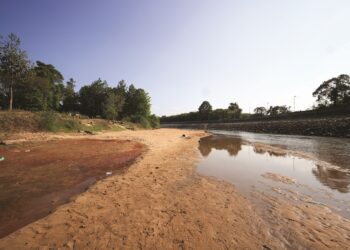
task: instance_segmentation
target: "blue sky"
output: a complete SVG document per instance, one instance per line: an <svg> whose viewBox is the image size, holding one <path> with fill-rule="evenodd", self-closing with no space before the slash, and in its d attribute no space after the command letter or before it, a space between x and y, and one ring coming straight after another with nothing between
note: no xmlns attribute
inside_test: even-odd
<svg viewBox="0 0 350 250"><path fill-rule="evenodd" d="M175 0L127 0L123 1L111 0L77 0L73 1L63 0L58 1L44 0L0 0L0 34L4 36L11 32L16 33L22 39L22 47L33 61L38 60L55 65L62 73L66 79L73 77L77 82L77 89L81 86L87 84L100 77L113 86L122 79L148 91L152 99L152 111L158 115L168 115L196 110L203 100L207 100L216 108L226 108L230 102L238 102L246 113L257 106L276 105L293 105L293 96L296 96L296 110L310 108L314 101L312 93L322 81L343 73L349 74L350 42L350 34L348 30L350 22L350 0L292 0L288 1L268 0Z"/></svg>

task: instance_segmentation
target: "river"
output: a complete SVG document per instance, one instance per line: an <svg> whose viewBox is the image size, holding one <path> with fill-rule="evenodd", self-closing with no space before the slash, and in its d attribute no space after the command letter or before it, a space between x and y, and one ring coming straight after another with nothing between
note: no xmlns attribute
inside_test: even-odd
<svg viewBox="0 0 350 250"><path fill-rule="evenodd" d="M212 135L200 140L199 148L202 158L197 170L203 174L216 177L233 183L240 192L254 200L253 192L259 192L288 199L297 202L309 202L326 206L346 218L350 218L350 139L301 136L292 136L226 131L210 131ZM277 148L284 149L279 151L269 150L269 147L257 146L263 144L270 145ZM298 151L311 158L301 157Z"/></svg>

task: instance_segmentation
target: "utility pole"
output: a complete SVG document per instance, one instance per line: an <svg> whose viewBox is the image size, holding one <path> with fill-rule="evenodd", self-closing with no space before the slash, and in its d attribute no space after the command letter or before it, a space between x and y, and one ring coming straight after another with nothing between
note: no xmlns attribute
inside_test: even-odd
<svg viewBox="0 0 350 250"><path fill-rule="evenodd" d="M296 96L294 96L293 101L294 113L296 111L295 108Z"/></svg>

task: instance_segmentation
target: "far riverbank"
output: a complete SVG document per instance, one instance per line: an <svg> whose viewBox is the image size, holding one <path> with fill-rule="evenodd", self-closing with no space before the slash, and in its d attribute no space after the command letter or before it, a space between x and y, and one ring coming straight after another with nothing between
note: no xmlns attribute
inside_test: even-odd
<svg viewBox="0 0 350 250"><path fill-rule="evenodd" d="M350 116L338 116L334 117L316 118L311 118L276 120L248 121L226 122L195 122L161 123L161 128L195 129L214 130L242 131L260 133L284 134L289 135L297 135L320 136L335 137L350 138Z"/></svg>

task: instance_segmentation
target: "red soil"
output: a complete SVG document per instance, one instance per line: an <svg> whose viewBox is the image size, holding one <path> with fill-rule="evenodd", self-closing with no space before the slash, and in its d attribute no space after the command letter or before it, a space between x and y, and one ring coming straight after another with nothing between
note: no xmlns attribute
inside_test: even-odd
<svg viewBox="0 0 350 250"><path fill-rule="evenodd" d="M145 149L143 145L136 142L125 140L108 140L74 139L69 140L62 140L25 143L18 145L13 145L4 147L0 147L0 155L4 156L5 160L0 162L0 238L7 235L21 227L47 215L55 208L60 205L69 201L71 197L86 190L87 188L98 180L106 176L106 172L112 171L113 174L121 171L127 166L131 164Z"/></svg>

